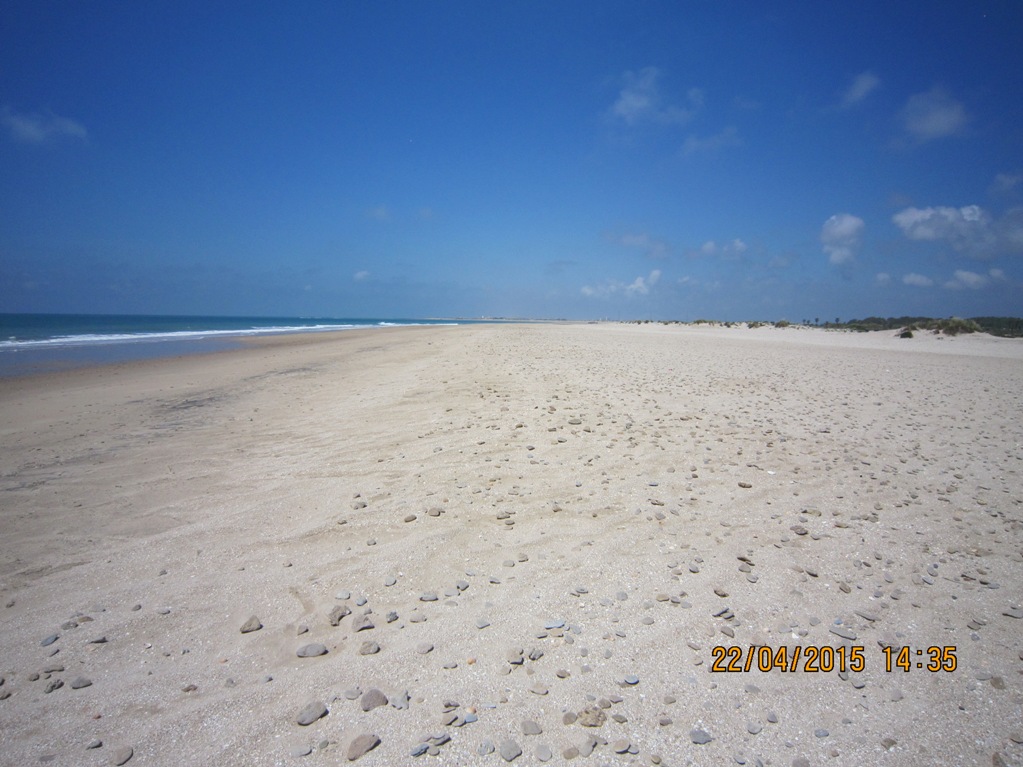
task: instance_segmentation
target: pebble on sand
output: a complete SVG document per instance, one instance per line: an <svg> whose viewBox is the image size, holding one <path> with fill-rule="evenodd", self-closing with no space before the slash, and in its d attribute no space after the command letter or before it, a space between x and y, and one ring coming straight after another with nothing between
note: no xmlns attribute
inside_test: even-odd
<svg viewBox="0 0 1023 767"><path fill-rule="evenodd" d="M510 762L518 757L523 753L520 747L513 739L509 739L502 742L499 748L499 752L501 756L505 761Z"/></svg>
<svg viewBox="0 0 1023 767"><path fill-rule="evenodd" d="M302 646L297 651L297 656L301 658L314 657L323 655L328 652L327 648L321 643L311 643Z"/></svg>
<svg viewBox="0 0 1023 767"><path fill-rule="evenodd" d="M712 736L704 730L700 728L694 728L690 734L691 741L695 744L702 745L709 743L713 740Z"/></svg>
<svg viewBox="0 0 1023 767"><path fill-rule="evenodd" d="M257 616L253 615L240 627L240 633L249 633L257 631L264 627Z"/></svg>
<svg viewBox="0 0 1023 767"><path fill-rule="evenodd" d="M307 726L327 715L328 710L325 704L320 701L309 701L298 714L296 720L299 725L303 726Z"/></svg>
<svg viewBox="0 0 1023 767"><path fill-rule="evenodd" d="M123 747L116 750L113 756L112 763L117 767L125 764L132 759L134 752L131 747Z"/></svg>
<svg viewBox="0 0 1023 767"><path fill-rule="evenodd" d="M377 642L373 641L365 641L360 647L358 653L363 656L376 654L380 652L381 648Z"/></svg>
<svg viewBox="0 0 1023 767"><path fill-rule="evenodd" d="M388 701L387 697L378 688L372 688L362 695L360 706L363 712L367 712L377 707L387 705Z"/></svg>
<svg viewBox="0 0 1023 767"><path fill-rule="evenodd" d="M347 751L346 756L349 761L355 761L376 747L381 742L379 737L374 734L361 734L354 739L349 745Z"/></svg>

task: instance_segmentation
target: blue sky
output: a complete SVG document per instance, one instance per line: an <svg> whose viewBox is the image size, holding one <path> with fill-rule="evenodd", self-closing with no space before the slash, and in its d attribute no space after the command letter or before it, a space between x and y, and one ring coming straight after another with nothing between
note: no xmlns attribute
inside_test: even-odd
<svg viewBox="0 0 1023 767"><path fill-rule="evenodd" d="M358 316L516 316L679 319L828 319L886 315L1023 315L1023 3L1016 0L955 2L440 2L205 2L85 3L7 0L0 29L0 311Z"/></svg>

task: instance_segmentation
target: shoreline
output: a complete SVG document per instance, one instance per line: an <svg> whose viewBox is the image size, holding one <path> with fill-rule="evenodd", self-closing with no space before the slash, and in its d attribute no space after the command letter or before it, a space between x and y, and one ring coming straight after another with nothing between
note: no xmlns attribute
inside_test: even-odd
<svg viewBox="0 0 1023 767"><path fill-rule="evenodd" d="M997 337L985 333L948 336L923 331L911 339L901 339L895 331L875 331L861 332L830 328L795 325L784 328L765 326L752 329L715 323L698 324L563 321L508 321L479 322L475 324L510 325L541 325L600 328L633 328L640 332L657 332L692 338L717 337L736 340L784 342L877 350L1023 358L1023 339ZM0 381L121 365L213 355L256 347L284 346L345 337L353 334L372 333L412 328L467 327L472 325L411 325L392 327L371 327L324 331L279 333L181 341L146 341L109 345L107 354L113 356L108 359L97 358L95 348L72 347L83 351L68 358L67 351L26 352L6 353L39 357L25 366L9 366L0 373Z"/></svg>
<svg viewBox="0 0 1023 767"><path fill-rule="evenodd" d="M434 747L442 764L498 765L518 747L517 765L588 755L607 764L748 762L913 765L932 760L974 766L1023 759L1019 733L1023 507L1019 445L1023 443L1023 343L974 337L893 339L775 329L681 328L656 326L504 324L381 328L247 338L243 348L0 380L0 667L5 764L105 765L129 747L133 764L316 765L345 761L363 735L380 739L359 764L401 764ZM842 672L714 672L716 647L753 647L862 649L864 668ZM884 647L956 647L957 671L886 670ZM296 721L311 702L328 713L303 725ZM298 657L306 645L323 645L323 656ZM254 615L261 628L241 631Z"/></svg>

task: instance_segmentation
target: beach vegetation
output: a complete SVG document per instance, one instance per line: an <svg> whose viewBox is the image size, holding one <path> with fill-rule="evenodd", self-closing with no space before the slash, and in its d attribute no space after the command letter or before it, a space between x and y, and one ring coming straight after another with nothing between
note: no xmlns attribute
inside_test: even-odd
<svg viewBox="0 0 1023 767"><path fill-rule="evenodd" d="M987 333L999 337L1023 338L1023 317L984 317L964 318L958 317L936 318L913 316L887 317L869 316L862 319L853 319L843 322L837 316L834 322L825 322L821 326L819 318L814 318L813 324L819 327L859 332L885 331L896 331L904 338L911 338L911 335L901 335L905 330L911 333L928 332L950 336L975 333ZM704 317L689 321L664 319L658 320L645 319L629 320L631 324L648 324L655 322L665 325L686 325L699 326L704 325L730 327L743 326L752 329L768 326L779 328L791 327L792 323L786 319L771 321L756 320L743 322L710 320ZM810 320L804 320L803 325L810 325Z"/></svg>

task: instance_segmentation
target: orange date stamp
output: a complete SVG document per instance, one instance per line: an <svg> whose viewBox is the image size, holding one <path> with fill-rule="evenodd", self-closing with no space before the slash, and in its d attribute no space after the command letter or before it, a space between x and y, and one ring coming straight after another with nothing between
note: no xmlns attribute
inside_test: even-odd
<svg viewBox="0 0 1023 767"><path fill-rule="evenodd" d="M724 673L748 673L753 671L768 672L773 671L813 673L846 672L863 672L866 667L865 647L856 645L833 647L829 646L799 645L773 647L769 646L753 645L747 647L718 645L712 648L711 672ZM926 670L933 673L955 671L957 667L956 646L932 646L921 648L885 646L881 648L885 672L901 671L908 672L914 669Z"/></svg>

